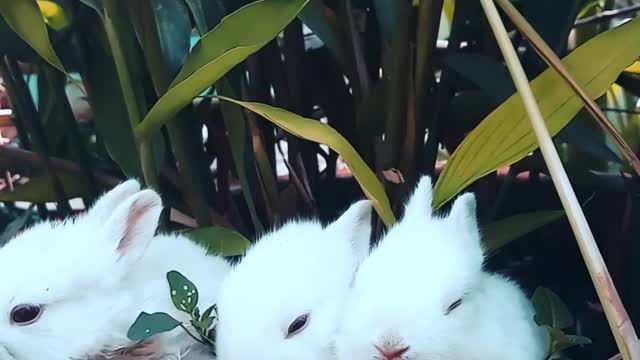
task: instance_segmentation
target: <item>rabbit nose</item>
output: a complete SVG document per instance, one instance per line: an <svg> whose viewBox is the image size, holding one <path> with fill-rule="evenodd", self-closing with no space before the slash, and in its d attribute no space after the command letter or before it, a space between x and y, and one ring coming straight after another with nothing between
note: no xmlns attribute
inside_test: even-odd
<svg viewBox="0 0 640 360"><path fill-rule="evenodd" d="M380 347L376 345L375 347L382 356L382 360L398 360L402 359L402 355L403 355L409 350L409 346L404 347L392 346L386 346Z"/></svg>

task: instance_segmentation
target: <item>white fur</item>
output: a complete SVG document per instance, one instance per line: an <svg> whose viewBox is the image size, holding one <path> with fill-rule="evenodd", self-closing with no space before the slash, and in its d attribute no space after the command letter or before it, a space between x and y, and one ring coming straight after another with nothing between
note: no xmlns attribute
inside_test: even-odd
<svg viewBox="0 0 640 360"><path fill-rule="evenodd" d="M532 306L518 286L504 277L483 272L482 268L484 259L479 230L475 218L475 197L470 193L462 194L454 203L447 218L439 218L431 215L431 179L424 176L406 206L404 218L392 228L378 246L360 266L336 341L336 350L339 360L387 360L375 347L409 348L398 360L459 360L513 359L542 360L546 349L546 334L534 323ZM447 315L448 307L461 297L463 302Z"/></svg>
<svg viewBox="0 0 640 360"><path fill-rule="evenodd" d="M218 360L320 360L332 358L334 352L332 340L342 314L343 304L357 267L369 251L371 202L363 200L352 205L338 220L326 227L314 221L302 221L290 222L278 230L262 237L247 253L243 260L235 267L224 281L220 291L217 349ZM286 337L287 330L294 319L306 313L310 314L307 326L298 335Z"/></svg>
<svg viewBox="0 0 640 360"><path fill-rule="evenodd" d="M140 190L140 186L134 179L121 184L101 197L86 214L62 223L43 222L27 230L0 249L0 270L5 275L0 291L0 353L7 352L16 360L62 360L86 358L105 349L122 347L131 344L126 337L127 331L140 312L167 312L182 321L189 322L186 314L177 311L171 301L165 273L176 269L193 281L200 291L200 307L204 309L215 302L219 285L230 268L225 259L205 255L205 250L184 237L173 235L154 236L162 206L160 197L152 190ZM194 341L179 329L158 336L156 340L163 354L179 355L194 345ZM41 304L44 309L40 318L31 325L21 326L10 324L9 317L12 308L19 304Z"/></svg>

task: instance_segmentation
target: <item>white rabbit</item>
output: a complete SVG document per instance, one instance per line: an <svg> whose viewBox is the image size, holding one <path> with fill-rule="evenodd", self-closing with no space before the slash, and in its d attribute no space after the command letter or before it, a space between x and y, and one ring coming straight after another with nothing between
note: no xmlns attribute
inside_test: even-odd
<svg viewBox="0 0 640 360"><path fill-rule="evenodd" d="M205 255L205 250L184 237L173 235L154 236L162 208L160 196L152 190L141 190L137 181L131 180L119 185L101 197L87 213L60 223L42 222L23 232L0 249L0 270L5 275L0 291L0 311L4 314L0 326L0 354L5 353L17 360L52 360L120 358L158 359L162 356L177 358L194 347L192 358L205 359L205 354L200 353L199 345L179 328L154 337L149 346L136 357L132 355L122 356L116 350L133 345L126 336L129 327L141 312L165 312L188 324L188 315L176 310L171 300L166 275L169 270L177 270L187 277L198 287L200 294L200 307L205 308L215 302L220 283L231 267L223 258Z"/></svg>
<svg viewBox="0 0 640 360"><path fill-rule="evenodd" d="M476 203L473 193L466 193L456 199L448 216L442 219L431 215L431 178L424 176L406 206L404 216L388 233L359 268L354 281L353 289L346 306L345 316L336 337L336 353L339 360L452 360L456 359L475 360L499 359L510 360L543 360L546 348L547 335L533 320L534 313L531 304L517 285L501 276L483 272L484 256L475 215Z"/></svg>
<svg viewBox="0 0 640 360"><path fill-rule="evenodd" d="M326 227L315 221L294 221L259 239L223 282L218 303L217 354L219 360L319 360L332 358L334 352L332 340L342 314L343 305L357 267L369 251L369 240L371 232L371 203L365 199L354 204L334 222Z"/></svg>

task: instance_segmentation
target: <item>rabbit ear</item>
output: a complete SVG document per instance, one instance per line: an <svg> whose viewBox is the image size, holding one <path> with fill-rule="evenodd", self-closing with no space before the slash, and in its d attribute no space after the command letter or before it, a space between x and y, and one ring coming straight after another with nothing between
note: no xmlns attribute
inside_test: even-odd
<svg viewBox="0 0 640 360"><path fill-rule="evenodd" d="M454 202L448 217L450 219L457 222L461 228L473 233L478 233L479 229L476 217L476 199L474 193L466 193L459 196Z"/></svg>
<svg viewBox="0 0 640 360"><path fill-rule="evenodd" d="M113 242L112 247L118 259L130 259L134 261L140 257L155 234L162 208L162 202L160 196L153 190L148 189L136 193L128 198L121 204L117 206L108 219L105 224L105 228L107 236L107 240Z"/></svg>
<svg viewBox="0 0 640 360"><path fill-rule="evenodd" d="M404 214L404 218L412 217L413 218L426 219L431 217L432 211L432 182L430 176L423 176L420 180L409 200L405 206Z"/></svg>
<svg viewBox="0 0 640 360"><path fill-rule="evenodd" d="M372 203L368 200L362 200L353 204L336 220L326 228L331 232L335 232L341 236L346 236L351 242L353 247L357 262L362 261L369 253L371 230Z"/></svg>
<svg viewBox="0 0 640 360"><path fill-rule="evenodd" d="M120 204L126 199L140 190L140 183L136 180L132 179L121 183L102 195L87 212L86 216L89 218L101 221L106 221L118 205Z"/></svg>

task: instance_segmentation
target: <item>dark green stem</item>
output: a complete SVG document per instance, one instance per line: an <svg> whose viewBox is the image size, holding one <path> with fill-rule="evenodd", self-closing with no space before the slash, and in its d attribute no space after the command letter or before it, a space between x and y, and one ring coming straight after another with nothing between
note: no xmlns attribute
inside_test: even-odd
<svg viewBox="0 0 640 360"><path fill-rule="evenodd" d="M283 50L285 59L286 76L289 92L290 105L288 109L293 112L302 116L307 116L310 112L310 105L305 96L307 92L304 85L304 65L306 58L303 31L303 23L298 19L296 19L284 29L284 46ZM288 136L289 156L289 162L297 158L299 153L302 158L304 166L299 163L293 162L293 166L301 180L306 183L310 183L312 188L316 188L316 182L318 178L318 168L317 157L313 143L293 136Z"/></svg>
<svg viewBox="0 0 640 360"><path fill-rule="evenodd" d="M121 16L124 12L120 8L117 0L103 0L103 5L104 15L103 19L106 33L116 67L132 131L143 120L143 115L139 101L143 101L144 97L139 88L134 85L128 63L125 54L132 54L132 43L133 39L124 34L124 30L131 25L126 22L126 17ZM145 182L148 186L158 188L158 170L154 161L151 139L138 139L139 153Z"/></svg>
<svg viewBox="0 0 640 360"><path fill-rule="evenodd" d="M343 0L343 16L347 30L349 42L355 65L355 73L352 79L350 79L354 84L353 89L355 96L356 102L360 103L368 93L371 86L364 53L363 43L355 22L351 0Z"/></svg>
<svg viewBox="0 0 640 360"><path fill-rule="evenodd" d="M426 124L431 122L429 109L431 109L433 101L432 91L435 81L434 73L435 65L435 61L434 57L435 53L443 5L443 0L434 0L432 1L421 1L419 7L418 22L416 36L417 40L416 59L415 87L415 104L414 109L415 129L409 145L416 157L414 164L419 167L424 163L424 154L423 150L426 128ZM405 179L413 179L416 168L412 174L405 174Z"/></svg>
<svg viewBox="0 0 640 360"><path fill-rule="evenodd" d="M388 72L385 73L388 80L388 100L384 146L384 152L381 159L381 164L383 168L378 170L385 170L392 167L399 167L400 150L405 139L402 139L405 127L407 124L407 103L409 72L409 23L408 19L410 15L411 5L409 0L398 0L396 3L397 11L396 9L397 18L390 51L387 55Z"/></svg>
<svg viewBox="0 0 640 360"><path fill-rule="evenodd" d="M96 180L91 163L91 159L84 141L78 128L78 124L71 108L65 89L66 78L65 75L55 68L47 64L43 69L46 80L50 83L54 93L53 97L56 102L55 106L59 107L59 114L63 119L68 138L68 143L72 150L76 159L82 170L85 181L86 180L91 197L90 199L85 199L85 206L90 206L93 200L99 193Z"/></svg>
<svg viewBox="0 0 640 360"><path fill-rule="evenodd" d="M432 108L430 123L426 124L428 127L428 136L424 151L424 172L429 175L433 175L438 152L438 148L443 119L444 110L453 93L453 88L451 80L451 70L445 67L442 71L438 88ZM466 17L465 9L467 1L463 1L460 5L456 7L452 23L451 31L446 52L448 54L456 52L459 48L463 31L464 24Z"/></svg>
<svg viewBox="0 0 640 360"><path fill-rule="evenodd" d="M207 164L203 162L203 153L200 136L194 123L189 123L185 115L188 110L186 109L166 124L174 156L178 165L178 169L185 181L185 194L194 216L199 226L209 226L213 225L209 202L213 195L213 182ZM143 12L142 16L146 16L150 20L144 24L150 27L145 29L147 42L143 43L146 62L150 72L155 92L158 97L162 96L168 89L171 81L167 67L165 63L158 35L151 1L145 0L143 4Z"/></svg>

